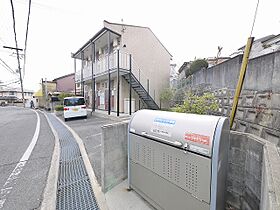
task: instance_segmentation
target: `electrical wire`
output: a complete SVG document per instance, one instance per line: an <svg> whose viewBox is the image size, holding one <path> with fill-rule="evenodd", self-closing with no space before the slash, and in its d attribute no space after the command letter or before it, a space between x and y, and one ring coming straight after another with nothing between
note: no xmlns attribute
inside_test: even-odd
<svg viewBox="0 0 280 210"><path fill-rule="evenodd" d="M19 79L15 79L17 80L13 80L4 82L2 82L7 84L0 84L0 86L6 86L16 83L20 82L20 80Z"/></svg>
<svg viewBox="0 0 280 210"><path fill-rule="evenodd" d="M259 0L257 0L257 3L254 16L253 22L251 30L250 37L252 36L253 31L256 19L258 8L259 4Z"/></svg>
<svg viewBox="0 0 280 210"><path fill-rule="evenodd" d="M4 60L0 58L0 60L2 63L0 63L1 64L2 64L2 66L6 68L10 73L15 74L17 73L4 61Z"/></svg>
<svg viewBox="0 0 280 210"><path fill-rule="evenodd" d="M24 52L24 56L23 71L23 78L25 74L26 56L27 42L29 27L30 16L31 8L31 0L29 0L28 14L27 19L26 31L25 38L25 43Z"/></svg>

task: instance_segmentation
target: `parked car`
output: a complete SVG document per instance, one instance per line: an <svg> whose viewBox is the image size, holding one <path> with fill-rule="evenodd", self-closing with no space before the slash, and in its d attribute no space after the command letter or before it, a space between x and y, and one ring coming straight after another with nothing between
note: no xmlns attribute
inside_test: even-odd
<svg viewBox="0 0 280 210"><path fill-rule="evenodd" d="M84 97L67 97L65 98L64 99L64 119L66 122L69 118L82 117L87 118L87 111Z"/></svg>
<svg viewBox="0 0 280 210"><path fill-rule="evenodd" d="M7 106L8 104L8 102L6 101L1 101L0 104L2 106Z"/></svg>

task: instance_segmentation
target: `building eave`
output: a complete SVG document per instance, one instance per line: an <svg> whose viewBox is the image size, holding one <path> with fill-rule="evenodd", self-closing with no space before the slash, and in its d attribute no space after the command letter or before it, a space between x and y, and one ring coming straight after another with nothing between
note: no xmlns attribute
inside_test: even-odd
<svg viewBox="0 0 280 210"><path fill-rule="evenodd" d="M73 75L74 77L75 73L71 73L66 75L53 79L53 82L55 82L60 79L62 79L66 77L71 76Z"/></svg>
<svg viewBox="0 0 280 210"><path fill-rule="evenodd" d="M108 31L115 34L119 36L121 36L120 34L106 27L104 27L100 30L90 39L78 50L75 53L71 54L72 59L73 58L80 59L82 58L78 55L93 42L96 40L102 35L106 32Z"/></svg>

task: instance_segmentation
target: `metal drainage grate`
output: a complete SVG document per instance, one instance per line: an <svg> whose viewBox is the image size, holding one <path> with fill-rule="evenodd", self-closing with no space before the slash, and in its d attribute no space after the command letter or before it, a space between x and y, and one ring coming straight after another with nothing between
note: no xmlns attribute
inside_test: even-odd
<svg viewBox="0 0 280 210"><path fill-rule="evenodd" d="M99 210L99 208L94 195L81 155L78 145L70 131L58 120L52 115L48 113L48 116L53 126L57 132L59 137L61 151L60 154L59 172L58 183L58 187L56 205L56 209L60 210L73 209L79 209L81 210L86 209Z"/></svg>

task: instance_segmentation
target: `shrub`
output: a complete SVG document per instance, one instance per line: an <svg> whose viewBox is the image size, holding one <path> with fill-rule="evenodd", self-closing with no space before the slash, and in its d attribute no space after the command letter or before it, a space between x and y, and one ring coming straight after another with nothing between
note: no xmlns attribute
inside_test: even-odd
<svg viewBox="0 0 280 210"><path fill-rule="evenodd" d="M185 73L186 77L188 77L188 76L193 74L198 71L204 68L208 68L208 62L204 59L199 59L195 60L195 61L191 63L190 68L187 69Z"/></svg>
<svg viewBox="0 0 280 210"><path fill-rule="evenodd" d="M166 101L164 102L170 101L173 97L173 91L169 88L165 88L160 94L160 100L162 101Z"/></svg>
<svg viewBox="0 0 280 210"><path fill-rule="evenodd" d="M217 100L213 94L209 93L205 93L201 96L198 96L191 93L189 93L186 98L186 99L182 105L178 105L172 108L171 110L175 112L187 113L204 114L209 114L218 110L219 106Z"/></svg>
<svg viewBox="0 0 280 210"><path fill-rule="evenodd" d="M55 108L56 111L63 111L63 107L64 109L63 105L56 105Z"/></svg>
<svg viewBox="0 0 280 210"><path fill-rule="evenodd" d="M65 93L63 92L59 94L58 97L60 101L63 101L65 97L70 97L75 95L71 93Z"/></svg>

